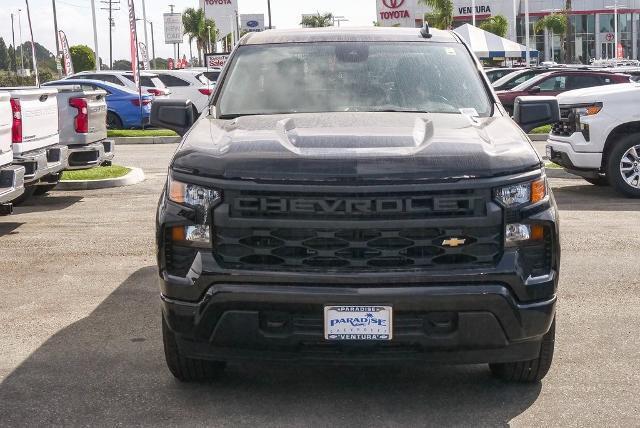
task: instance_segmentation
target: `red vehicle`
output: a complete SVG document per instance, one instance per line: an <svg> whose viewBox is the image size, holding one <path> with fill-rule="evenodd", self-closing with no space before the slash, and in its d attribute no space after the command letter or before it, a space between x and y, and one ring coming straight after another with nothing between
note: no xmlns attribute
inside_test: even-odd
<svg viewBox="0 0 640 428"><path fill-rule="evenodd" d="M542 74L519 85L510 90L504 91L497 91L498 97L507 111L512 115L515 99L519 96L535 95L546 96L555 96L563 92L571 90L604 85L630 82L630 76L622 74L616 74L605 71L583 70L559 70Z"/></svg>

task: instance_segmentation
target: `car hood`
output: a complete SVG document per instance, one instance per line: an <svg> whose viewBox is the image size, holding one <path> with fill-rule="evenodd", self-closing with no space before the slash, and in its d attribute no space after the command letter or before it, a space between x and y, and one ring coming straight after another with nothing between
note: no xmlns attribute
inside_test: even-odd
<svg viewBox="0 0 640 428"><path fill-rule="evenodd" d="M566 105L612 101L618 101L627 98L633 99L637 101L640 96L640 83L622 83L620 84L608 85L574 90L565 92L557 96L558 101L560 105Z"/></svg>
<svg viewBox="0 0 640 428"><path fill-rule="evenodd" d="M364 113L346 112L336 113L246 116L231 120L226 120L204 117L197 121L184 139L172 162L173 169L204 176L232 179L316 181L365 180L444 180L494 176L527 171L541 166L541 161L522 130L510 119L505 117L475 118L460 114L384 113Z"/></svg>

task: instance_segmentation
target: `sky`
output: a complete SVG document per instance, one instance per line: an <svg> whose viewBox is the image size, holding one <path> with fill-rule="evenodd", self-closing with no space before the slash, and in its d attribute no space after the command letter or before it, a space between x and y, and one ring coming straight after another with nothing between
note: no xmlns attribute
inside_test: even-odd
<svg viewBox="0 0 640 428"><path fill-rule="evenodd" d="M330 12L337 16L344 16L350 21L340 24L344 26L370 26L376 17L375 0L271 0L272 16L273 25L278 28L298 28L302 13ZM94 49L91 8L91 0L56 0L58 27L66 33L70 45L85 44ZM173 45L165 45L162 18L162 14L169 11L168 4L175 4L175 12L182 11L188 7L199 7L199 0L145 0L147 19L154 23L156 57L165 57L173 56ZM53 22L52 0L29 0L34 37L35 41L45 46L51 51L55 51L55 34ZM11 44L11 12L15 14L15 32L16 44L19 44L18 9L22 9L22 41L29 40L25 0L0 0L0 36L4 38L7 45ZM127 0L120 0L120 11L114 13L116 24L113 34L113 59L129 59L129 41ZM109 32L107 12L99 9L104 6L99 0L95 0L99 53L105 64L109 59ZM238 0L239 13L263 13L267 16L267 0ZM142 0L135 0L137 18L142 16ZM138 41L144 41L142 24L138 23ZM181 48L181 55L188 50L187 38ZM149 45L151 45L150 29L148 28Z"/></svg>

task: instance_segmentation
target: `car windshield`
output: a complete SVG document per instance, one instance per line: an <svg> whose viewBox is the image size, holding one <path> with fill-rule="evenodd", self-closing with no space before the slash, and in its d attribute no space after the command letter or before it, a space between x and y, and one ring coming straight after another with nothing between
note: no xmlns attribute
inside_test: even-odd
<svg viewBox="0 0 640 428"><path fill-rule="evenodd" d="M377 111L396 111L450 113L474 111L480 116L491 115L492 105L469 53L460 43L377 43L329 42L244 46L238 49L217 103L219 117L233 117L245 115L312 112Z"/></svg>

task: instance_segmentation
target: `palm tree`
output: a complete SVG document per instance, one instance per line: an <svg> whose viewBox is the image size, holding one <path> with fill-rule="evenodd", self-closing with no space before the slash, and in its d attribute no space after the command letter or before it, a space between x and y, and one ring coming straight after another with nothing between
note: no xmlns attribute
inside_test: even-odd
<svg viewBox="0 0 640 428"><path fill-rule="evenodd" d="M218 40L218 32L214 20L206 18L203 8L196 9L192 8L188 8L184 11L182 19L183 19L184 34L188 36L190 45L195 38L198 52L198 57L200 61L203 61L202 54L204 50L212 51L212 46L208 45L209 37L209 32L208 27L211 26L211 37L212 43L215 47L215 41Z"/></svg>
<svg viewBox="0 0 640 428"><path fill-rule="evenodd" d="M507 19L501 15L495 15L484 21L480 24L479 28L485 31L492 33L501 37L505 37L507 33L509 24Z"/></svg>
<svg viewBox="0 0 640 428"><path fill-rule="evenodd" d="M552 32L552 34L558 34L562 39L567 30L568 24L568 19L566 13L553 13L543 17L535 23L534 28L535 33L542 33L545 29ZM564 54L565 49L562 46L564 43L561 42L561 48Z"/></svg>
<svg viewBox="0 0 640 428"><path fill-rule="evenodd" d="M303 16L302 20L300 24L304 27L312 28L327 27L332 26L334 22L334 18L332 13L325 13L321 15L319 12L314 15L309 15Z"/></svg>
<svg viewBox="0 0 640 428"><path fill-rule="evenodd" d="M451 29L453 22L453 4L452 0L418 0L419 4L425 5L431 8L432 12L425 14L425 20L433 27L441 29Z"/></svg>

